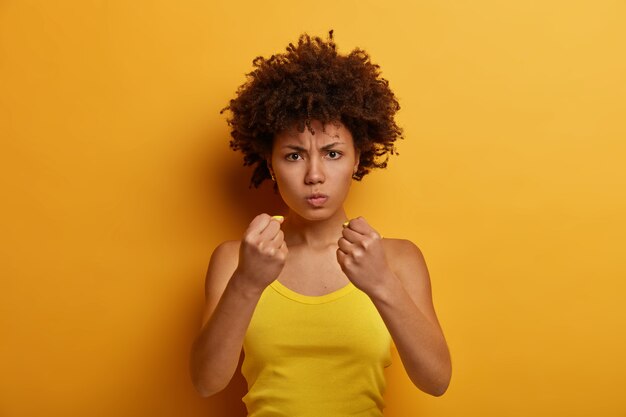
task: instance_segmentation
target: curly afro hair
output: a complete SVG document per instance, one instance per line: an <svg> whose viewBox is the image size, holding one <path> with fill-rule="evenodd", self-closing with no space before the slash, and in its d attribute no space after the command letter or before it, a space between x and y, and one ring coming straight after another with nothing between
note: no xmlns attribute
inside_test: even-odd
<svg viewBox="0 0 626 417"><path fill-rule="evenodd" d="M248 80L238 88L236 95L220 113L230 110L232 116L226 122L232 128L230 146L233 150L241 150L244 155L244 166L256 164L249 187L258 188L263 181L271 178L266 159L271 153L274 135L295 125L301 133L306 127L314 135L310 120L318 120L323 124L341 122L352 134L355 146L360 152L359 168L352 178L360 181L372 168L386 168L389 154L398 154L393 143L398 138L403 139L402 130L394 121L394 117L400 106L389 86L388 81L380 76L379 65L371 63L368 53L357 47L348 55L338 55L333 38L333 30L329 30L328 41L305 34L300 35L297 46L290 42L285 53L273 55L268 59L259 56L253 60L254 70L247 74ZM385 155L383 162L377 159Z"/></svg>

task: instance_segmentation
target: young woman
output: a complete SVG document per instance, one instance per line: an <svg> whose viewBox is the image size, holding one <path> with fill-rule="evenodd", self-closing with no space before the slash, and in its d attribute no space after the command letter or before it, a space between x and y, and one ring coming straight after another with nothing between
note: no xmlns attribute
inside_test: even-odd
<svg viewBox="0 0 626 417"><path fill-rule="evenodd" d="M257 187L270 177L289 210L285 217L261 213L252 220L241 240L223 242L212 253L206 279L206 305L202 328L192 347L190 367L193 382L200 395L207 397L225 389L234 374L243 349L242 372L248 382L248 392L243 399L250 417L279 416L383 416L384 368L390 365L392 345L397 351L412 382L422 391L438 397L446 391L451 377L451 362L448 348L433 306L429 274L420 249L410 240L383 238L364 217L348 218L343 206L353 180L360 180L373 168L385 168L395 140L403 135L393 119L400 105L366 52L358 48L347 55L338 55L331 30L327 41L302 34L297 45L289 44L286 53L253 60L256 68L225 110L230 110L231 147L244 153L244 165L257 164L250 183Z"/></svg>

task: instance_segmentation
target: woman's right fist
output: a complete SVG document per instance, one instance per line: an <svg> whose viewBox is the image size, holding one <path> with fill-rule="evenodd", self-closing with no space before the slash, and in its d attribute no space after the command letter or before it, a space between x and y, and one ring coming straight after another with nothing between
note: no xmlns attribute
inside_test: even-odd
<svg viewBox="0 0 626 417"><path fill-rule="evenodd" d="M281 216L272 217L266 213L262 213L254 218L245 232L239 250L239 261L237 270L247 284L261 291L277 278L285 265L288 251L284 238L284 234L280 227L285 218Z"/></svg>

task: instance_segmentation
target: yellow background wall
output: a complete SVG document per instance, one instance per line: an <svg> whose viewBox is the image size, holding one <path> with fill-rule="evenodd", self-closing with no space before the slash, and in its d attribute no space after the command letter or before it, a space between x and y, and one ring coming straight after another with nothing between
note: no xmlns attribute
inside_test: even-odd
<svg viewBox="0 0 626 417"><path fill-rule="evenodd" d="M359 46L369 51L401 101L399 120L407 135L386 171L376 171L354 186L346 208L350 217L363 216L385 236L411 239L422 249L430 269L434 299L453 357L453 378L448 392L438 399L413 388L397 356L388 372L387 417L626 416L626 333L624 240L626 128L626 4L622 1L386 1L249 2L237 1L4 1L0 2L0 242L0 416L241 416L244 381L238 376L225 391L210 399L201 399L192 388L187 369L189 347L199 328L203 303L204 275L212 249L223 240L239 238L252 218L262 211L278 214L282 209L268 184L257 190L247 188L251 171L229 147L225 117L219 113L251 70L253 57L280 52L302 32L323 36L332 28L341 53Z"/></svg>

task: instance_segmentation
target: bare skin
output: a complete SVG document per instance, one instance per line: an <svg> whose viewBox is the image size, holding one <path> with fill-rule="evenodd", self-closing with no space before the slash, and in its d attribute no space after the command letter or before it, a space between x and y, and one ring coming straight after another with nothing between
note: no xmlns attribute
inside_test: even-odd
<svg viewBox="0 0 626 417"><path fill-rule="evenodd" d="M193 383L202 396L210 396L222 390L232 378L241 354L244 336L261 293L275 279L293 291L306 295L318 296L333 292L351 282L371 298L389 330L408 375L419 389L436 396L442 395L447 389L451 376L450 354L433 306L429 274L421 251L412 242L402 239L385 239L361 217L352 219L346 228L342 224L348 219L343 207L359 157L354 148L351 134L342 126L329 126L327 134L290 131L277 135L268 163L278 183L282 198L290 208L284 220L275 220L265 213L258 215L250 224L242 240L224 242L213 252L206 277L206 304L201 331L192 348L190 367ZM317 192L329 195L323 205L314 205L305 198ZM322 131L319 122L315 130Z"/></svg>

